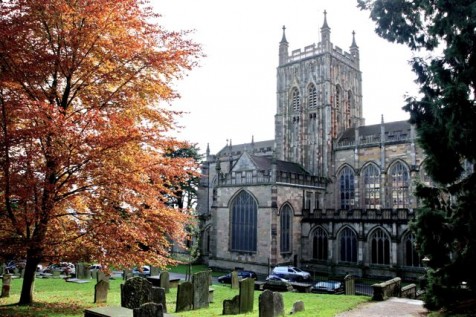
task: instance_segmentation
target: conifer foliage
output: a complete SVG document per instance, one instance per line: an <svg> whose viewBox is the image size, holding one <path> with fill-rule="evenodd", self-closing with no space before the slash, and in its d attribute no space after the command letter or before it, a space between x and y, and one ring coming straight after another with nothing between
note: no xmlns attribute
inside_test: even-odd
<svg viewBox="0 0 476 317"><path fill-rule="evenodd" d="M172 261L169 257L170 241L181 241L190 215L167 204L180 184L185 184L196 169L196 162L188 157L173 157L165 153L190 146L169 136L170 130L175 129L174 119L179 113L168 109L172 100L178 96L170 84L195 67L202 54L199 46L187 39L188 32L169 32L159 26L160 16L153 12L146 1L130 0L10 0L0 2L0 247L0 259L13 255L27 259L20 304L32 304L32 286L37 265L41 262L72 261L93 259L107 265L127 266L147 264L166 265Z"/></svg>
<svg viewBox="0 0 476 317"><path fill-rule="evenodd" d="M432 186L418 185L416 194L422 205L412 226L417 238L418 247L421 255L429 260L427 274L429 283L425 300L429 308L441 308L474 310L475 304L470 299L476 298L476 222L476 176L473 171L476 160L476 107L475 103L476 73L476 1L462 0L357 0L361 9L370 11L370 16L376 23L376 33L387 40L406 45L417 53L411 62L421 94L407 99L404 108L410 115L410 122L416 125L419 143L426 153L424 168L433 181Z"/></svg>

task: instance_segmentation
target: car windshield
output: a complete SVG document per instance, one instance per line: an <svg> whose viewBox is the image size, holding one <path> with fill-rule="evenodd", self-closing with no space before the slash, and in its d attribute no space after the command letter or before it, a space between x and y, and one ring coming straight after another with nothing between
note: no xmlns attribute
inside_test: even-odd
<svg viewBox="0 0 476 317"><path fill-rule="evenodd" d="M304 272L298 268L294 267L296 268L292 268L297 272Z"/></svg>

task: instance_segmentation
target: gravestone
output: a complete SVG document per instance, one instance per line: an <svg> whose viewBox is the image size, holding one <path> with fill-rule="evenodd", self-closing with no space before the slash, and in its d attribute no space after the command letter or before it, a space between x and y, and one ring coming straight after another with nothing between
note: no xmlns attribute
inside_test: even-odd
<svg viewBox="0 0 476 317"><path fill-rule="evenodd" d="M98 270L97 273L97 282L101 281L102 280L103 280L107 282L111 281L110 280L110 275L105 273L106 272L102 271Z"/></svg>
<svg viewBox="0 0 476 317"><path fill-rule="evenodd" d="M302 301L298 301L294 303L291 311L290 314L294 314L298 312L306 310L304 308L304 302Z"/></svg>
<svg viewBox="0 0 476 317"><path fill-rule="evenodd" d="M240 291L239 289L240 303L240 312L241 314L254 311L253 310L254 298L254 279L251 278L247 278L239 282Z"/></svg>
<svg viewBox="0 0 476 317"><path fill-rule="evenodd" d="M185 282L183 283L178 285L177 294L176 308L176 312L187 311L192 310L193 308L193 284L190 282Z"/></svg>
<svg viewBox="0 0 476 317"><path fill-rule="evenodd" d="M125 280L127 280L133 277L132 269L124 269L123 278Z"/></svg>
<svg viewBox="0 0 476 317"><path fill-rule="evenodd" d="M76 276L78 279L82 279L82 280L91 278L90 277L90 274L86 267L84 263L78 263L75 268Z"/></svg>
<svg viewBox="0 0 476 317"><path fill-rule="evenodd" d="M355 281L354 277L350 275L346 275L344 279L344 283L345 295L355 295Z"/></svg>
<svg viewBox="0 0 476 317"><path fill-rule="evenodd" d="M273 317L284 316L284 308L283 299L281 293L277 292L273 292L269 290L265 290L260 294L259 299L259 317Z"/></svg>
<svg viewBox="0 0 476 317"><path fill-rule="evenodd" d="M100 280L95 286L95 290L94 303L105 303L107 302L107 298L109 286L109 282L104 280Z"/></svg>
<svg viewBox="0 0 476 317"><path fill-rule="evenodd" d="M152 266L150 268L150 275L153 276L157 276L161 274L160 269L160 268Z"/></svg>
<svg viewBox="0 0 476 317"><path fill-rule="evenodd" d="M150 282L145 279L138 277L128 279L124 284L121 284L121 307L131 308L131 309L140 307L140 305L147 302L151 302L152 286Z"/></svg>
<svg viewBox="0 0 476 317"><path fill-rule="evenodd" d="M152 287L152 300L154 303L161 304L164 312L167 312L166 299L166 294L164 288L158 287Z"/></svg>
<svg viewBox="0 0 476 317"><path fill-rule="evenodd" d="M236 272L235 270L231 272L231 288L234 289L238 289L239 287L239 282L237 270Z"/></svg>
<svg viewBox="0 0 476 317"><path fill-rule="evenodd" d="M169 293L170 286L169 281L170 280L169 276L169 272L165 272L167 271L160 273L159 283L160 287L164 288L165 292L165 293Z"/></svg>
<svg viewBox="0 0 476 317"><path fill-rule="evenodd" d="M235 315L240 314L240 297L241 296L237 295L230 300L224 300L223 303L223 315Z"/></svg>
<svg viewBox="0 0 476 317"><path fill-rule="evenodd" d="M98 270L94 270L90 271L91 278L96 281L98 281Z"/></svg>
<svg viewBox="0 0 476 317"><path fill-rule="evenodd" d="M196 309L205 308L209 307L209 273L207 270L202 272L198 272L194 274L192 279L193 287L193 308Z"/></svg>
<svg viewBox="0 0 476 317"><path fill-rule="evenodd" d="M164 311L162 305L160 304L149 302L151 303L147 303L143 304L138 308L134 308L133 311L133 317L163 317L164 315Z"/></svg>
<svg viewBox="0 0 476 317"><path fill-rule="evenodd" d="M12 277L12 275L10 274L4 274L2 280L2 290L0 298L1 297L9 297L10 293L10 288Z"/></svg>

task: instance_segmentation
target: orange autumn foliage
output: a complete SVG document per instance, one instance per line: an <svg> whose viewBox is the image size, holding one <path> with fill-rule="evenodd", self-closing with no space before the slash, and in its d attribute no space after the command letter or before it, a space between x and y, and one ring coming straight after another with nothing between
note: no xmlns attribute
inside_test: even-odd
<svg viewBox="0 0 476 317"><path fill-rule="evenodd" d="M149 8L146 1L120 0L52 0L46 1L13 0L0 2L0 159L2 168L0 172L0 256L19 255L27 257L26 280L40 261L78 260L93 259L107 265L128 266L144 264L167 265L172 261L169 257L170 241L183 241L184 227L192 218L186 212L170 207L167 203L173 194L171 190L190 176L189 172L196 170L196 162L190 159L166 156L168 152L188 146L167 135L174 127L174 118L178 113L166 108L177 95L170 84L195 67L202 54L199 46L186 38L188 32L168 32L158 25L160 17ZM20 303L31 303L31 289L26 291L24 283Z"/></svg>

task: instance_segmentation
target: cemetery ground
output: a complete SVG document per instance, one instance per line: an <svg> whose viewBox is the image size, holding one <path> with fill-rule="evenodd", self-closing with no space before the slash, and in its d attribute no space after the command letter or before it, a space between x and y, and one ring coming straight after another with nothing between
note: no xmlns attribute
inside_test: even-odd
<svg viewBox="0 0 476 317"><path fill-rule="evenodd" d="M110 280L110 288L107 298L107 304L94 304L94 281L82 284L67 282L62 279L51 278L47 279L38 278L35 282L34 293L35 304L31 306L19 306L15 305L18 301L21 288L21 279L14 279L11 284L10 297L0 298L0 316L31 317L83 317L85 309L93 307L110 306L120 306L120 284L125 282L121 279ZM297 316L330 317L356 306L361 303L369 301L371 297L357 296L331 295L306 293L284 292L283 297L286 315L290 312L294 302L303 301L305 305L305 311L297 313ZM223 300L232 299L240 290L231 289L230 285L213 284L214 292L214 300L208 308L201 309L185 312L175 313L175 308L177 288L171 288L170 293L166 294L168 312L176 316L188 317L209 316L222 316L223 306ZM254 306L253 313L241 314L245 316L258 316L258 298L261 292L254 291ZM184 273L183 266L174 271ZM197 273L197 267L192 270Z"/></svg>

